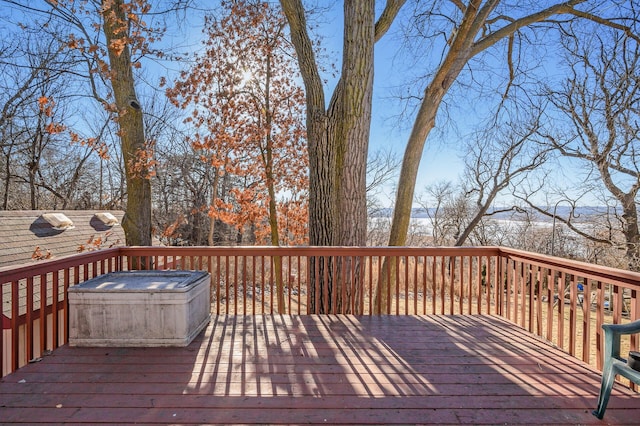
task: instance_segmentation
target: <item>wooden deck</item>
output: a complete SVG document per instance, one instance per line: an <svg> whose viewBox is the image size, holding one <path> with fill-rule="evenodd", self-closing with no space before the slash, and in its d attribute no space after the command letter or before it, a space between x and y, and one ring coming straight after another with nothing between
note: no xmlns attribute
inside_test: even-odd
<svg viewBox="0 0 640 426"><path fill-rule="evenodd" d="M328 316L214 316L209 327L186 348L75 348L66 346L0 380L0 423L44 423L269 424L607 424L640 424L640 396L617 386L603 422L592 416L601 377L595 370L497 316L401 316L361 317L334 315Z"/></svg>

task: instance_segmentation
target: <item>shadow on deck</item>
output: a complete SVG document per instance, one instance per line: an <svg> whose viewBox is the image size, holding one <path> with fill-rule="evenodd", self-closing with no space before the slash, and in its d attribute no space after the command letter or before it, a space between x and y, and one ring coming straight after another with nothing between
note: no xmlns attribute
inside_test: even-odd
<svg viewBox="0 0 640 426"><path fill-rule="evenodd" d="M622 387L615 387L603 422L593 417L601 375L586 364L553 347L514 324L495 316L396 316L360 317L343 315L275 316L215 316L206 330L186 348L75 348L67 346L3 378L0 382L0 423L72 423L281 424L607 424L640 424L640 396Z"/></svg>

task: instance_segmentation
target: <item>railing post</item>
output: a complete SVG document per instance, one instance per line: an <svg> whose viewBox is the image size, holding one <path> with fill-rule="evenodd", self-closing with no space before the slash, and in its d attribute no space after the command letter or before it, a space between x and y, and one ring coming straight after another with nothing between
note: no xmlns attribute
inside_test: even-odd
<svg viewBox="0 0 640 426"><path fill-rule="evenodd" d="M26 313L25 336L26 343L25 352L27 362L33 358L34 329L33 324L33 313L34 291L34 281L32 276L27 278L26 299Z"/></svg>
<svg viewBox="0 0 640 426"><path fill-rule="evenodd" d="M583 316L583 340L582 344L583 350L583 355L582 360L588 364L590 360L591 348L591 287L589 279L583 276L583 286L584 284L582 306Z"/></svg>
<svg viewBox="0 0 640 426"><path fill-rule="evenodd" d="M630 314L631 318L640 318L640 290L632 289L630 293L631 300L630 301ZM638 351L640 348L640 337L636 334L630 336L630 350ZM638 392L640 387L637 383L632 383L632 389L636 392Z"/></svg>
<svg viewBox="0 0 640 426"><path fill-rule="evenodd" d="M12 295L11 306L11 312L12 314L10 323L12 332L11 341L11 371L16 371L19 367L19 349L20 343L19 334L19 281L16 280L11 283L11 291Z"/></svg>
<svg viewBox="0 0 640 426"><path fill-rule="evenodd" d="M570 313L569 328L570 326L569 335L570 339L569 344L569 352L572 356L576 356L576 328L577 314L576 310L577 306L577 283L575 274L571 274L570 289Z"/></svg>
<svg viewBox="0 0 640 426"><path fill-rule="evenodd" d="M4 342L5 340L5 320L4 309L2 308L0 311L0 378L4 377L5 373L5 363L8 360L5 360L6 354L11 353L6 350ZM5 307L4 306L4 283L0 283L0 307ZM10 333L10 328L9 331L7 334ZM6 368L10 370L10 367Z"/></svg>

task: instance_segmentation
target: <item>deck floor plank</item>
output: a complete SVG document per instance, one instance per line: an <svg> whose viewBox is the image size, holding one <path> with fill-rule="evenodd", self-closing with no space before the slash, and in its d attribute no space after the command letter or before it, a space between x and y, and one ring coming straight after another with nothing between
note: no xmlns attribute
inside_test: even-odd
<svg viewBox="0 0 640 426"><path fill-rule="evenodd" d="M502 318L490 316L385 316L381 317L329 316L223 316L213 317L209 327L186 348L59 348L41 361L31 364L0 380L0 423L137 424L587 424L640 425L640 396L616 385L603 422L592 416L601 377L594 369Z"/></svg>

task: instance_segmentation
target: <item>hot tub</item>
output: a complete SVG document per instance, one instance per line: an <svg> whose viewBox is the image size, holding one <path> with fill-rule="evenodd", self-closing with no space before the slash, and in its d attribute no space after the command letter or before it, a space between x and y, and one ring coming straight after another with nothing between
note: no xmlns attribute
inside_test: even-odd
<svg viewBox="0 0 640 426"><path fill-rule="evenodd" d="M210 276L207 272L185 271L131 271L109 273L69 288L69 345L77 346L186 346L200 333L210 320Z"/></svg>

